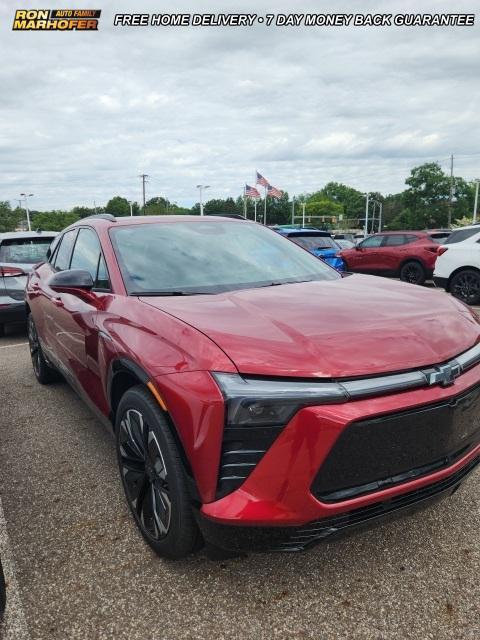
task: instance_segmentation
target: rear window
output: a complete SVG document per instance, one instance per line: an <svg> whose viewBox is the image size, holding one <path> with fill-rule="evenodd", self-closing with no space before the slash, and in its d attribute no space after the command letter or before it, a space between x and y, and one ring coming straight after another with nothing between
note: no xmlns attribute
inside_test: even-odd
<svg viewBox="0 0 480 640"><path fill-rule="evenodd" d="M445 240L444 244L451 244L460 242L465 240L476 234L480 233L480 228L470 228L466 229L460 229L452 232L450 236Z"/></svg>
<svg viewBox="0 0 480 640"><path fill-rule="evenodd" d="M438 244L444 244L451 235L451 233L449 232L435 232L437 233L433 233L429 234L430 237L432 241Z"/></svg>
<svg viewBox="0 0 480 640"><path fill-rule="evenodd" d="M334 240L330 237L326 236L321 236L309 235L301 236L293 235L288 238L298 245L310 251L313 251L319 249L339 249L339 247Z"/></svg>
<svg viewBox="0 0 480 640"><path fill-rule="evenodd" d="M35 264L45 260L48 249L54 237L24 238L5 239L0 243L0 262L4 263L21 264Z"/></svg>

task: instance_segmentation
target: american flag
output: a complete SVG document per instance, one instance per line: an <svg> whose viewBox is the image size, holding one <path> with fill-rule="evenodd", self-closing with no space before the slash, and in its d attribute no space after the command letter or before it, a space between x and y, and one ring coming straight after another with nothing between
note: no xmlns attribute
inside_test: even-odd
<svg viewBox="0 0 480 640"><path fill-rule="evenodd" d="M256 174L256 184L259 184L265 187L269 187L270 186L267 180L257 171Z"/></svg>
<svg viewBox="0 0 480 640"><path fill-rule="evenodd" d="M267 190L267 195L276 198L281 198L283 195L283 191L280 190L271 185L268 185Z"/></svg>
<svg viewBox="0 0 480 640"><path fill-rule="evenodd" d="M259 191L254 187L247 184L245 186L245 196L248 197L255 198L259 198L261 197Z"/></svg>

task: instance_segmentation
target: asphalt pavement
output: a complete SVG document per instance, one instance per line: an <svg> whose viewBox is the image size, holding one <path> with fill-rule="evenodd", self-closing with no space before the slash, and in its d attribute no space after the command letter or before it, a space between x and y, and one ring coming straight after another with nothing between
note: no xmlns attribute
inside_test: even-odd
<svg viewBox="0 0 480 640"><path fill-rule="evenodd" d="M33 378L25 333L19 328L0 341L0 551L7 575L9 604L5 623L0 631L5 640L70 639L160 640L181 638L292 639L456 639L480 639L480 472L471 476L454 496L426 511L332 543L323 544L301 555L269 554L212 562L202 553L177 563L158 559L143 542L127 510L116 467L113 440L65 382L42 388Z"/></svg>

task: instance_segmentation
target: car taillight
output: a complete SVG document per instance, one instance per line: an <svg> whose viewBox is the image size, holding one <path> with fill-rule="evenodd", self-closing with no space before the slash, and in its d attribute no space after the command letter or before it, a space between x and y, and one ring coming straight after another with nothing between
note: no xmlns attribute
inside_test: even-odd
<svg viewBox="0 0 480 640"><path fill-rule="evenodd" d="M448 249L448 247L442 246L441 246L437 248L437 255L439 256L445 253Z"/></svg>
<svg viewBox="0 0 480 640"><path fill-rule="evenodd" d="M7 277L16 277L26 275L24 271L22 269L15 267L2 266L1 268L0 266L0 272L2 276Z"/></svg>

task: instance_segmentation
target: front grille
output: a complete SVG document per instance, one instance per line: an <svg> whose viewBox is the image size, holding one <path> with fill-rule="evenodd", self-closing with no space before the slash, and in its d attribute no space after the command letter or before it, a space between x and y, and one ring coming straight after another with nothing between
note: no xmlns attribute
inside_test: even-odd
<svg viewBox="0 0 480 640"><path fill-rule="evenodd" d="M444 479L415 490L394 497L384 501L350 511L334 517L311 522L304 526L294 529L287 538L280 542L271 550L280 551L302 551L307 547L334 535L355 527L365 525L401 510L409 511L419 507L422 503L440 496L444 493L451 491L480 463L480 457L477 457L461 469Z"/></svg>
<svg viewBox="0 0 480 640"><path fill-rule="evenodd" d="M445 402L353 423L342 432L313 481L311 489L314 496L321 501L329 503L345 500L400 484L448 467L474 447L480 440L480 385L472 390Z"/></svg>
<svg viewBox="0 0 480 640"><path fill-rule="evenodd" d="M255 427L249 426L234 427L227 425L224 430L218 482L217 487L217 499L224 496L238 488L250 474L280 433L284 427L280 426Z"/></svg>

